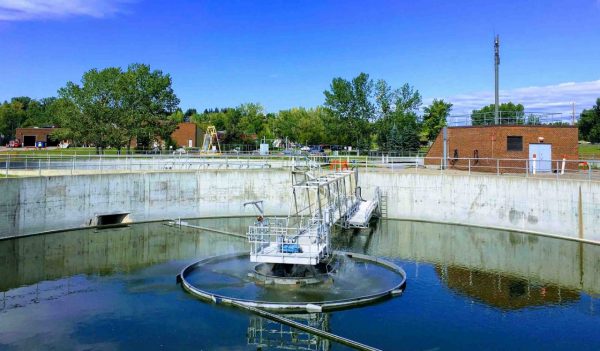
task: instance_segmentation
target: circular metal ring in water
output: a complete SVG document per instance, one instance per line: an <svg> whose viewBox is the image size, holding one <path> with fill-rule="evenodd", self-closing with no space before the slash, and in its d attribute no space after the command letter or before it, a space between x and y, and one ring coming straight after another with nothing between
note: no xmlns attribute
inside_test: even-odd
<svg viewBox="0 0 600 351"><path fill-rule="evenodd" d="M233 304L265 309L275 311L284 311L297 312L301 311L314 312L320 312L326 310L330 310L348 308L371 303L384 298L401 294L406 286L406 273L402 268L389 261L363 254L336 251L333 255L345 257L358 261L368 262L384 268L400 276L399 282L390 288L386 288L374 293L348 298L319 301L293 302L276 302L245 299L218 294L207 290L201 289L195 286L187 279L190 273L198 267L212 263L248 256L248 253L237 253L211 257L196 262L184 268L177 277L178 282L181 282L183 288L188 292L197 297L216 303Z"/></svg>

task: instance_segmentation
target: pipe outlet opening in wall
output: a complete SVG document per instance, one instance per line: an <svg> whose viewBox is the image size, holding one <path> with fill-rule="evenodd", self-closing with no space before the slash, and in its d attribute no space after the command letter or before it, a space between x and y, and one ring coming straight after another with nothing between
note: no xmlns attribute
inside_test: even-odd
<svg viewBox="0 0 600 351"><path fill-rule="evenodd" d="M127 212L122 212L118 213L97 214L94 218L90 219L89 224L91 226L112 226L125 225L131 222L130 214Z"/></svg>

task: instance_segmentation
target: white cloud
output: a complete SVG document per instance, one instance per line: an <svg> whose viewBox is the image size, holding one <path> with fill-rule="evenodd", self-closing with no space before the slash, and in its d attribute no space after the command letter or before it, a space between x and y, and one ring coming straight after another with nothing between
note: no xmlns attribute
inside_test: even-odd
<svg viewBox="0 0 600 351"><path fill-rule="evenodd" d="M49 19L76 16L89 16L99 18L115 14L121 12L124 4L132 2L131 0L0 0L0 21L13 21L43 19Z"/></svg>
<svg viewBox="0 0 600 351"><path fill-rule="evenodd" d="M570 114L572 110L571 104L575 102L577 113L586 108L590 108L600 96L600 78L599 80L583 82L570 82L553 85L543 86L534 86L500 91L500 102L507 102L520 103L525 106L526 111L536 112L563 113ZM494 103L494 91L481 92L466 94L461 94L444 97L444 100L454 104L452 114L468 114L473 110ZM430 103L433 99L425 99L426 104Z"/></svg>

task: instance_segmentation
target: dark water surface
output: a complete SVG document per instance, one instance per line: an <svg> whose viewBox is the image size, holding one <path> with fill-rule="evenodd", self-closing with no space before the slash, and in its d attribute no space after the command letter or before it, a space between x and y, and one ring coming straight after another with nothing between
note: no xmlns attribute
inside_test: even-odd
<svg viewBox="0 0 600 351"><path fill-rule="evenodd" d="M385 350L543 349L548 350L600 350L600 246L510 232L417 222L383 221L373 230L337 232L334 241L336 248L385 257L402 266L408 274L407 288L402 296L360 308L323 314L294 315L294 319ZM114 229L76 231L0 241L0 349L93 349L97 350L166 349L230 350L273 349L344 349L339 345L302 333L236 309L209 304L191 297L174 282L182 267L203 257L246 250L246 241L240 238L194 229L179 229L153 223ZM196 220L195 224L243 234L250 218Z"/></svg>

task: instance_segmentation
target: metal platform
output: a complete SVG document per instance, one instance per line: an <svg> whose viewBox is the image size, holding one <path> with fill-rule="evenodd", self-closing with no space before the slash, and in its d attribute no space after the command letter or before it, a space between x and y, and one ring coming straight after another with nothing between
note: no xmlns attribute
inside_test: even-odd
<svg viewBox="0 0 600 351"><path fill-rule="evenodd" d="M286 218L263 218L263 212L262 201L254 201L246 204L254 204L261 214L254 224L250 226L247 234L251 248L250 253L251 262L289 264L316 265L328 258L331 253L330 236L333 225L339 225L345 228L367 228L378 206L379 200L365 201L360 196L360 189L357 185L358 174L356 170L331 171L326 172L321 169L312 169L304 170L296 169L292 171L293 212Z"/></svg>
<svg viewBox="0 0 600 351"><path fill-rule="evenodd" d="M348 218L345 221L345 227L350 228L368 228L371 220L378 205L378 201L374 200L373 201L367 200L357 202L357 206L354 207L354 212L349 214Z"/></svg>
<svg viewBox="0 0 600 351"><path fill-rule="evenodd" d="M328 255L329 239L329 228L322 220L316 219L302 219L298 221L296 226L289 226L289 218L266 218L261 221L258 221L249 227L248 236L249 242L251 246L250 255L251 262L316 265Z"/></svg>

